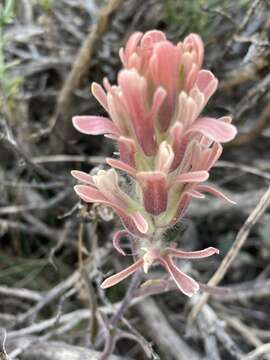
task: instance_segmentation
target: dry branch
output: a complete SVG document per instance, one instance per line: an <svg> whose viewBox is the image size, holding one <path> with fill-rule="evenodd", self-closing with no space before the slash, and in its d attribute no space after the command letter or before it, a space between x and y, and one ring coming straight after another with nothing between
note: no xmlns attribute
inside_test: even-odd
<svg viewBox="0 0 270 360"><path fill-rule="evenodd" d="M97 156L77 155L70 155L61 154L57 155L50 155L46 156L46 155L32 158L33 163L36 164L48 163L69 162L84 162L92 165L96 165L105 164L105 157L103 156Z"/></svg>
<svg viewBox="0 0 270 360"><path fill-rule="evenodd" d="M225 327L223 322L219 319L213 309L209 305L205 305L202 310L198 316L197 321L198 326L204 339L206 350L208 350L207 354L211 353L213 360L218 360L218 349L214 340L218 340L231 355L233 359L241 360L243 353L234 342L231 337L228 333ZM212 347L209 348L210 344Z"/></svg>
<svg viewBox="0 0 270 360"><path fill-rule="evenodd" d="M270 353L270 343L266 343L268 344L264 344L259 347L242 358L242 360L257 360L262 359L261 355L268 354Z"/></svg>
<svg viewBox="0 0 270 360"><path fill-rule="evenodd" d="M3 296L7 296L14 297L18 298L35 302L40 301L42 298L42 294L38 292L23 288L12 288L2 285L4 286L0 286L0 295Z"/></svg>
<svg viewBox="0 0 270 360"><path fill-rule="evenodd" d="M11 205L3 207L0 210L0 215L15 214L27 211L38 210L46 210L54 207L61 202L66 198L72 193L72 189L68 189L63 191L58 193L58 194L46 201L45 199L43 203L39 202L34 202L29 204L21 205Z"/></svg>
<svg viewBox="0 0 270 360"><path fill-rule="evenodd" d="M153 299L147 298L143 302L138 304L137 308L143 319L148 334L151 334L151 337L164 355L164 359L181 360L198 360L202 358L190 347L184 342L176 331L172 328L162 312L155 303Z"/></svg>
<svg viewBox="0 0 270 360"><path fill-rule="evenodd" d="M249 166L244 164L231 162L227 161L218 161L215 166L216 167L223 167L233 169L237 169L244 172L255 175L259 177L266 178L264 179L270 180L270 173L265 171L263 171L255 167Z"/></svg>
<svg viewBox="0 0 270 360"><path fill-rule="evenodd" d="M227 324L231 327L242 336L243 339L248 343L249 343L256 348L260 348L263 344L263 343L254 332L251 331L249 327L242 322L242 321L235 317L228 316L224 316L224 320L225 319ZM270 359L270 354L266 355L265 359L268 360Z"/></svg>
<svg viewBox="0 0 270 360"><path fill-rule="evenodd" d="M269 206L270 202L270 186L262 197L256 207L247 219L238 233L234 243L229 251L223 260L221 264L216 272L209 281L208 284L212 286L218 285L225 275L228 269L238 254L240 250L244 244L252 228L260 218ZM190 315L190 320L193 321L196 317L209 298L210 294L203 294L201 298L198 302L193 308Z"/></svg>
<svg viewBox="0 0 270 360"><path fill-rule="evenodd" d="M68 345L68 344L60 342L42 342L32 346L26 350L20 355L20 359L25 360L37 360L35 359L44 360L94 360L99 358L100 353L96 351L90 349L86 349L81 347ZM119 356L111 355L110 360L123 360L125 359Z"/></svg>
<svg viewBox="0 0 270 360"><path fill-rule="evenodd" d="M258 138L267 127L269 126L270 122L270 103L267 103L267 104L262 111L261 115L260 116L256 121L254 126L249 132L245 134L241 134L238 136L232 141L231 141L229 146L240 146L248 144Z"/></svg>
<svg viewBox="0 0 270 360"><path fill-rule="evenodd" d="M245 301L255 299L261 299L270 297L270 280L263 281L255 281L244 283L239 285L235 285L229 286L230 290L227 294L222 294L222 296L218 294L214 295L215 299L220 302L226 302Z"/></svg>
<svg viewBox="0 0 270 360"><path fill-rule="evenodd" d="M54 115L51 119L49 129L46 130L47 133L53 131L61 139L67 139L67 136L71 128L71 123L70 119L72 115L72 97L73 91L77 89L83 76L85 76L90 67L92 60L94 50L97 43L106 31L108 27L112 14L119 8L123 1L124 0L108 0L101 10L96 24L91 29L79 50L70 72L63 86L59 95ZM59 143L57 147L59 149Z"/></svg>

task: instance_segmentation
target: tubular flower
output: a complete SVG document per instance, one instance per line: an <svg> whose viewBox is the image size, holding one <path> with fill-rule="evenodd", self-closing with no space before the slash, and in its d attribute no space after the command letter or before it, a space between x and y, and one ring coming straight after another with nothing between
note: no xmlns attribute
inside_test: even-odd
<svg viewBox="0 0 270 360"><path fill-rule="evenodd" d="M72 121L76 129L85 134L94 135L103 134L117 142L120 158L107 158L107 164L113 168L107 171L100 170L94 177L79 171L73 171L72 175L84 184L75 186L75 191L83 201L102 203L113 208L123 223L125 230L116 233L113 243L117 250L124 254L119 245L122 234L128 234L130 238L136 239L137 252L142 254L133 265L105 281L101 286L108 287L120 281L141 267L147 270L150 265L157 262L165 268L176 282L180 290L189 296L198 291L198 284L178 269L172 261L172 257L191 258L209 256L218 252L212 248L196 252L187 253L163 247L161 239L163 232L182 218L191 200L203 198L206 191L225 200L231 201L218 190L204 183L209 178L209 172L222 153L222 143L232 140L236 134L236 129L231 123L231 118L227 116L218 119L201 115L202 111L217 87L218 81L210 71L201 68L203 60L204 48L201 38L196 34L191 34L176 45L167 40L165 34L160 31L155 30L144 33L137 32L131 35L125 46L119 53L123 66L118 75L116 85L112 85L105 78L102 86L96 83L92 84L92 93L110 117L94 116L75 116ZM123 171L132 179L132 197L125 193L118 184L118 177L115 169Z"/></svg>

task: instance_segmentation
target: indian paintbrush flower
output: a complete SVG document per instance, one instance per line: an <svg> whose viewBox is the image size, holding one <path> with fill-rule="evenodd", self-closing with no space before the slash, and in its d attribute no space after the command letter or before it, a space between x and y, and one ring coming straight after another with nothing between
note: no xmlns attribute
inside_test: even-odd
<svg viewBox="0 0 270 360"><path fill-rule="evenodd" d="M75 191L83 201L91 203L101 203L113 208L120 218L125 229L117 232L112 243L121 254L126 255L120 247L121 236L127 235L135 243L137 255L134 264L105 280L101 286L106 289L124 279L140 268L147 272L150 266L157 263L164 267L184 294L191 296L200 288L197 282L179 270L173 262L173 258L193 259L211 256L219 251L212 247L199 251L187 252L163 245L164 232L178 222L183 216L191 200L203 198L205 191L229 201L226 196L216 189L204 183L209 178L209 172L222 153L222 143L232 140L236 134L236 129L231 123L231 119L228 115L218 119L201 115L206 104L217 88L218 81L210 71L201 69L204 52L203 42L197 34L191 34L176 45L172 44L161 31L153 30L144 34L137 32L130 36L125 47L119 53L123 66L118 75L117 85L111 85L106 78L103 83L104 87L96 83L92 83L92 93L110 116L75 116L72 121L76 129L85 134L94 135L103 134L117 142L120 158L108 158L106 163L113 168L106 171L101 170L94 176L75 170L71 174L83 184L75 186ZM116 169L123 171L132 179L133 192L131 196L121 189Z"/></svg>

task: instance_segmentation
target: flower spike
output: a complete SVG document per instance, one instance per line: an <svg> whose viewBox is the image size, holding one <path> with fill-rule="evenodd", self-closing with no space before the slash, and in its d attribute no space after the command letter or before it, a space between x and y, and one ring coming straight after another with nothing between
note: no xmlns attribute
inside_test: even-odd
<svg viewBox="0 0 270 360"><path fill-rule="evenodd" d="M140 269L144 269L145 273L155 264L161 265L175 282L179 290L189 297L199 291L199 284L189 276L183 273L174 262L175 258L192 260L207 257L218 253L218 249L211 247L198 251L187 252L164 244L165 231L181 220L186 212L191 201L200 201L208 193L232 203L222 192L205 183L209 178L211 169L222 154L222 144L232 140L236 135L237 131L229 116L215 118L202 115L204 108L218 87L218 80L212 72L203 68L204 44L199 35L192 33L176 45L167 39L165 34L157 29L145 32L136 32L129 37L126 44L118 53L123 66L118 74L116 84L112 84L105 78L102 86L94 82L91 87L92 94L107 113L107 116L75 116L72 121L75 128L83 134L92 135L103 135L107 138L115 140L119 157L110 157L105 160L110 170L101 170L94 176L75 169L71 175L81 183L74 188L78 196L87 203L100 203L112 208L120 218L125 229L117 231L113 237L113 246L120 255L126 255L120 244L122 236L127 236L133 241L137 256L134 264L105 280L101 286L107 288L116 284Z"/></svg>

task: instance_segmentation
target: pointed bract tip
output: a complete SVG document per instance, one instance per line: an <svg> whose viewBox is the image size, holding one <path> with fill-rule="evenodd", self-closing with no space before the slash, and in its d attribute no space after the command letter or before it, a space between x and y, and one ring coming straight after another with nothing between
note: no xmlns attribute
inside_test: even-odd
<svg viewBox="0 0 270 360"><path fill-rule="evenodd" d="M186 296L191 297L195 295L199 290L200 289L200 285L196 282L194 283L194 287L188 291L184 291L182 288L181 290Z"/></svg>
<svg viewBox="0 0 270 360"><path fill-rule="evenodd" d="M214 247L209 247L208 249L209 253L209 257L211 252L211 255L218 254L220 253L220 250Z"/></svg>
<svg viewBox="0 0 270 360"><path fill-rule="evenodd" d="M111 287L112 285L111 286L109 281L106 281L109 279L107 279L103 281L100 286L103 290L104 289Z"/></svg>

